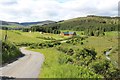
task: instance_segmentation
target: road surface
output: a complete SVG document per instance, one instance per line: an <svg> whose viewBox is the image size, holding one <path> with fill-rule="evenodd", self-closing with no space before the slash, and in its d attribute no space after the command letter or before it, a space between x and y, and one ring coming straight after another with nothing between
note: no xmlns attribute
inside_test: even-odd
<svg viewBox="0 0 120 80"><path fill-rule="evenodd" d="M40 53L27 50L25 50L25 47L24 47L20 48L20 49L23 54L25 54L25 56L21 58L20 58L16 61L1 68L0 67L0 72L2 72L2 76L6 76L18 78L38 78L39 72L40 74L40 69L44 60L44 58L43 54L40 54Z"/></svg>

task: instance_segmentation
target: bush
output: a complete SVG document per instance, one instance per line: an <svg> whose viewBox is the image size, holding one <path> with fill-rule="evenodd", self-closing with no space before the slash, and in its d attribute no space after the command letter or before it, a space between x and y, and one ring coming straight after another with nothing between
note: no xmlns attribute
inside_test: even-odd
<svg viewBox="0 0 120 80"><path fill-rule="evenodd" d="M106 77L107 75L107 73L110 67L110 62L106 60L103 61L94 63L92 67L93 67L95 73L100 74Z"/></svg>
<svg viewBox="0 0 120 80"><path fill-rule="evenodd" d="M8 42L2 42L2 64L7 63L13 62L12 61L17 59L19 57L23 56L23 55L15 45Z"/></svg>
<svg viewBox="0 0 120 80"><path fill-rule="evenodd" d="M60 46L60 47L57 48L57 50L62 52L67 53L68 49L69 48L64 48Z"/></svg>
<svg viewBox="0 0 120 80"><path fill-rule="evenodd" d="M42 43L37 43L30 45L31 50L33 47L33 49L38 48L39 49L52 47L62 44L59 42L44 42Z"/></svg>
<svg viewBox="0 0 120 80"><path fill-rule="evenodd" d="M83 45L83 42L81 42L81 45Z"/></svg>
<svg viewBox="0 0 120 80"><path fill-rule="evenodd" d="M68 50L67 53L68 55L72 56L74 54L74 50L72 48Z"/></svg>
<svg viewBox="0 0 120 80"><path fill-rule="evenodd" d="M68 41L67 39L66 43L70 43L69 39Z"/></svg>
<svg viewBox="0 0 120 80"><path fill-rule="evenodd" d="M35 37L38 38L46 40L57 40L55 38L51 37Z"/></svg>

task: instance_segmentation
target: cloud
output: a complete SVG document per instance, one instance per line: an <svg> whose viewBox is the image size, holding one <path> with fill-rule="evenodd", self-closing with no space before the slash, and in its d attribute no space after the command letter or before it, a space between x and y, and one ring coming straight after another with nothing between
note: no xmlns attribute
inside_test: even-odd
<svg viewBox="0 0 120 80"><path fill-rule="evenodd" d="M113 16L117 16L118 14L118 0L0 0L0 12L1 20L14 21L20 22L35 21L52 20L60 20L73 18L77 17L84 16L92 14L97 15Z"/></svg>
<svg viewBox="0 0 120 80"><path fill-rule="evenodd" d="M12 5L17 3L16 0L0 0L0 4L3 5Z"/></svg>

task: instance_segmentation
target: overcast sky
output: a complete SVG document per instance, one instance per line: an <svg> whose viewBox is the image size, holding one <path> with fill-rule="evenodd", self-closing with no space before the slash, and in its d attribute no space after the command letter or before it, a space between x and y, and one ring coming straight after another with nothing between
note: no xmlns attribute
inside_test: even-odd
<svg viewBox="0 0 120 80"><path fill-rule="evenodd" d="M93 15L110 16L117 16L118 14L118 1L120 0L0 0L0 20L10 21L19 22L37 21L52 20L56 21L61 20L68 19L72 18L85 16L89 15Z"/></svg>

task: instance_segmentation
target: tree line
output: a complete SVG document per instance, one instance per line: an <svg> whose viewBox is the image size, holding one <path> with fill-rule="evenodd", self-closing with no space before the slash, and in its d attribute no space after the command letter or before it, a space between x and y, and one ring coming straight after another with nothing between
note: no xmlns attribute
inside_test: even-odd
<svg viewBox="0 0 120 80"><path fill-rule="evenodd" d="M80 31L84 31L85 34L90 36L94 36L105 35L104 32L113 31L118 31L118 19L116 18L100 17L84 17L82 18L77 18L65 21L53 23L51 24L47 24L39 26L40 25L34 26L33 26L29 29L32 31L39 31L47 33L51 33L58 34L60 33L60 30L69 30Z"/></svg>
<svg viewBox="0 0 120 80"><path fill-rule="evenodd" d="M118 28L119 23L118 22L118 18L116 17L105 17L93 16L89 16L87 17L82 17L68 20L55 22L55 23L40 25L36 25L32 26L29 28L23 28L19 30L22 30L24 32L30 32L28 31L36 32L34 31L49 33L59 34L60 32L60 30L69 30L80 31L84 31L84 34L90 36L96 36L105 35L104 32L113 31L118 31L119 27ZM6 28L1 28L4 29Z"/></svg>

